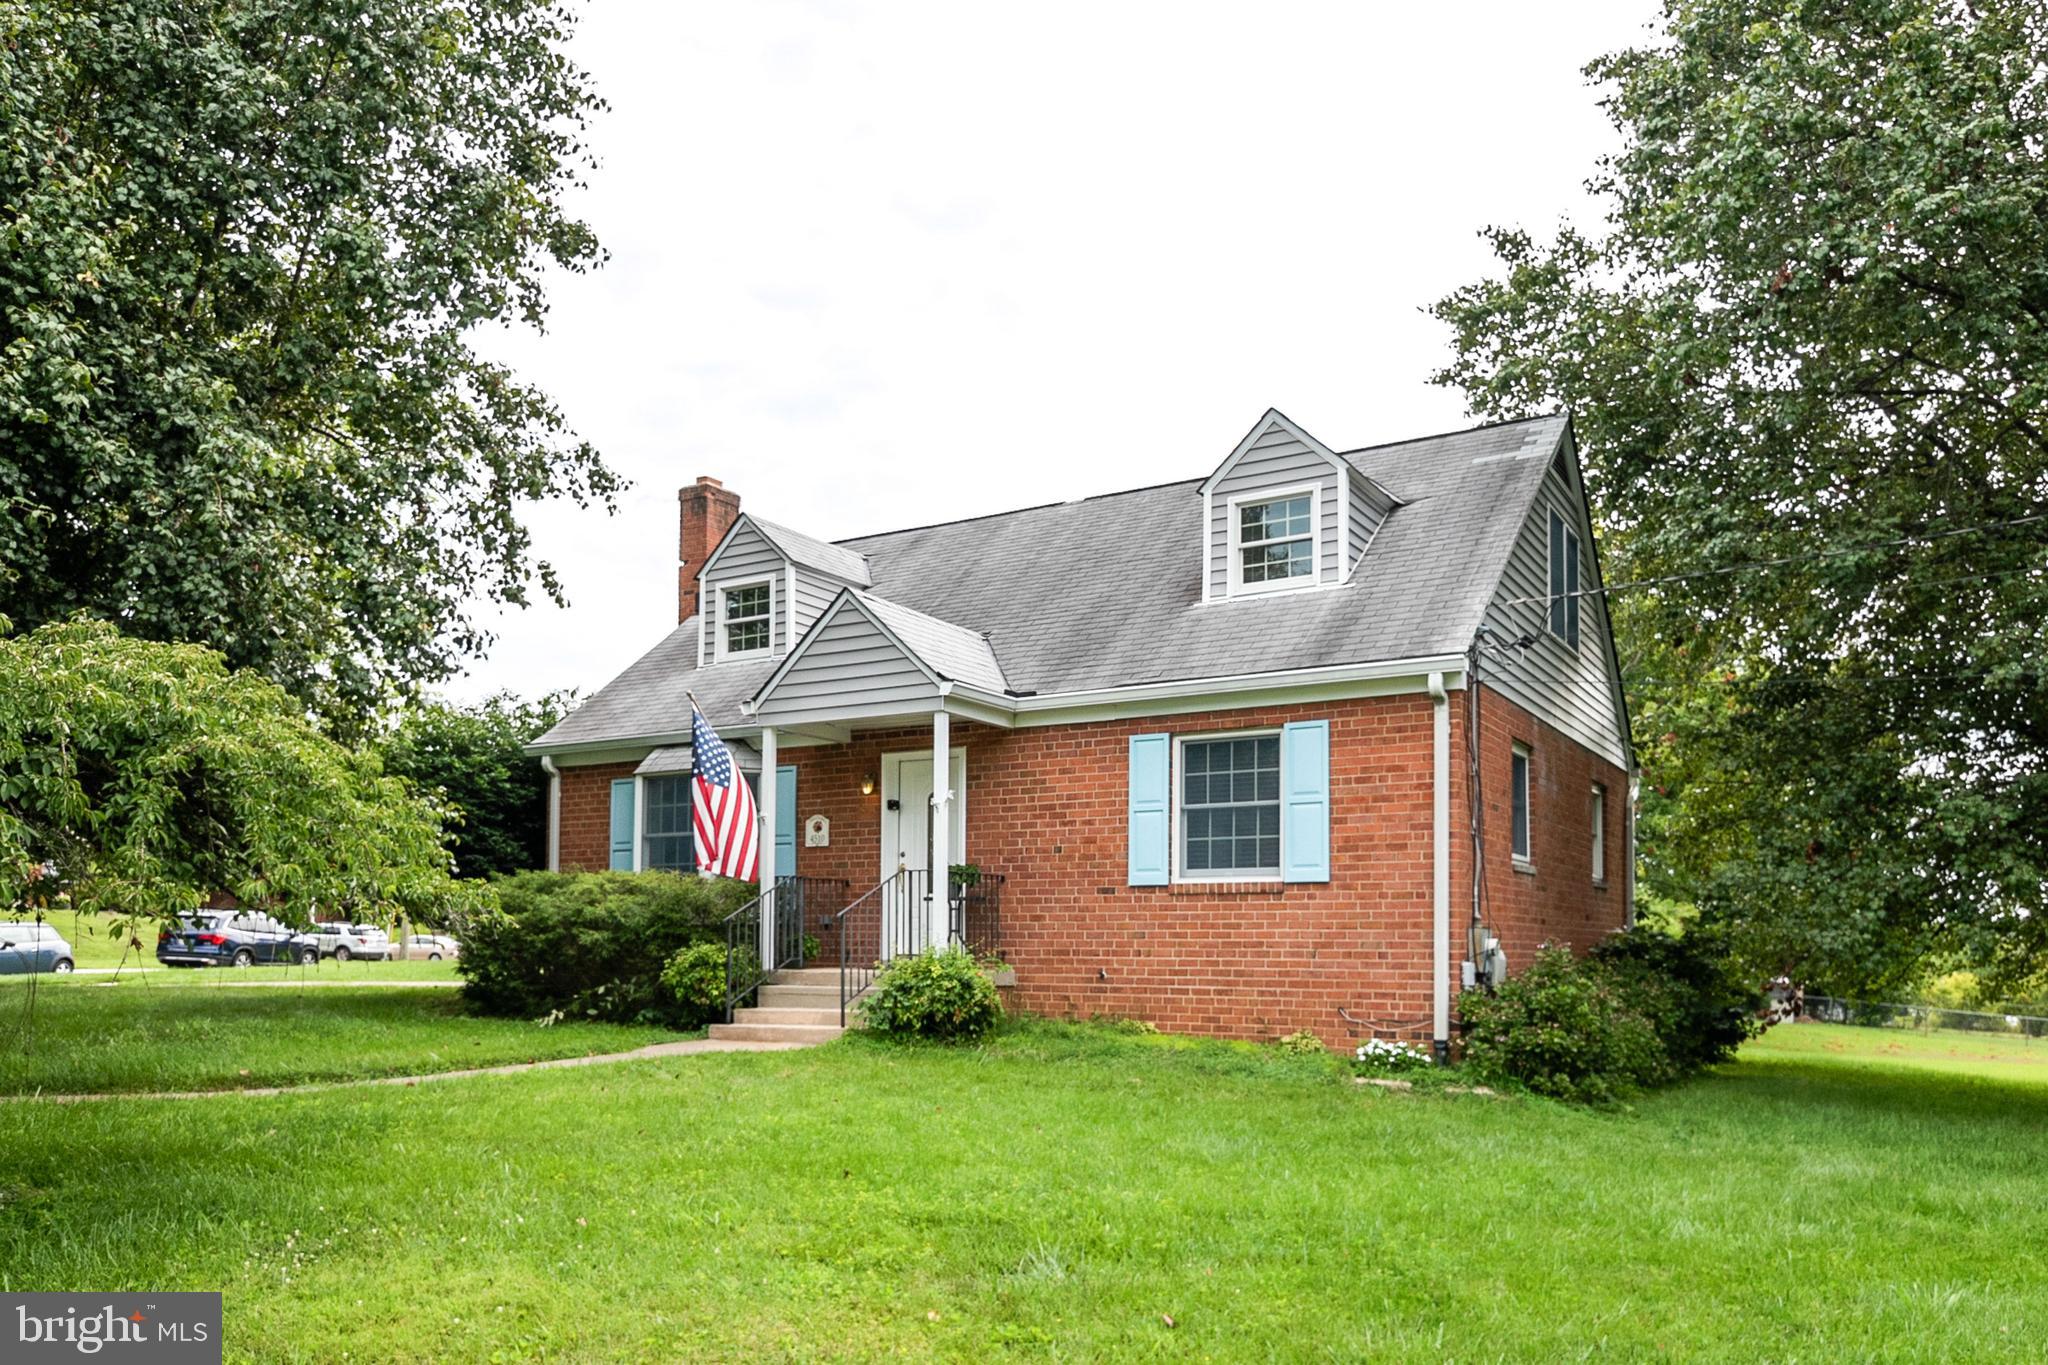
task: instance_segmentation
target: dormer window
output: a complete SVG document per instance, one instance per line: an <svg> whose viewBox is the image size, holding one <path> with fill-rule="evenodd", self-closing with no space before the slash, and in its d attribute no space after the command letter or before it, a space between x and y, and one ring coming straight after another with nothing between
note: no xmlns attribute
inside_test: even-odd
<svg viewBox="0 0 2048 1365"><path fill-rule="evenodd" d="M765 652L772 648L772 580L726 586L720 588L719 655L725 657Z"/></svg>
<svg viewBox="0 0 2048 1365"><path fill-rule="evenodd" d="M1241 592L1260 592L1314 584L1317 574L1317 490L1312 488L1288 491L1280 495L1233 501L1230 507L1232 589Z"/></svg>

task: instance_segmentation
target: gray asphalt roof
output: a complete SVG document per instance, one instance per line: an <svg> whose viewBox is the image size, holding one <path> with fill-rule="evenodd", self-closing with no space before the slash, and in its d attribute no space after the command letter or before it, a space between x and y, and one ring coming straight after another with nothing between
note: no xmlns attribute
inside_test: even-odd
<svg viewBox="0 0 2048 1365"><path fill-rule="evenodd" d="M862 587L870 586L868 561L861 553L820 540L748 513L749 519L790 559L801 567L809 567Z"/></svg>
<svg viewBox="0 0 2048 1365"><path fill-rule="evenodd" d="M986 638L973 631L870 593L856 594L877 618L941 678L965 683L1000 695L1009 684Z"/></svg>
<svg viewBox="0 0 2048 1365"><path fill-rule="evenodd" d="M1403 501L1378 531L1346 586L1323 591L1204 603L1200 479L840 542L841 552L865 556L875 597L957 628L952 643L986 635L998 679L1017 692L1055 693L1194 678L1463 653L1471 641L1568 420L1559 414L1345 452L1341 457ZM541 747L688 734L686 687L693 688L715 728L744 723L738 704L763 683L778 661L726 662L696 670L696 624L688 621L536 743Z"/></svg>

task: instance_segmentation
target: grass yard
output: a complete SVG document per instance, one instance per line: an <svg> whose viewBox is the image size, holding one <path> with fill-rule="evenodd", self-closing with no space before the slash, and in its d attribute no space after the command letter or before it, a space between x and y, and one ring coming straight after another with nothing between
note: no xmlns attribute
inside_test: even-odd
<svg viewBox="0 0 2048 1365"><path fill-rule="evenodd" d="M231 1089L437 1071L622 1050L682 1036L663 1029L566 1022L546 1028L524 1021L465 1016L456 990L246 986L247 982L286 978L284 968L160 972L115 983L91 978L42 979L30 1015L26 990L0 993L0 1095ZM350 969L384 964L326 965L307 975L312 979L357 977ZM441 968L444 964L390 964L386 972ZM0 1173L8 1169L5 1148L0 1148Z"/></svg>
<svg viewBox="0 0 2048 1365"><path fill-rule="evenodd" d="M1807 1024L1776 1031L1719 1074L1617 1112L1589 1113L1540 1102L1384 1092L1343 1082L1318 1058L1026 1021L979 1050L900 1049L857 1037L806 1052L720 1055L445 1083L251 1099L0 1105L0 1288L224 1288L229 1359L284 1361L995 1359L1565 1359L1612 1355L1751 1360L2035 1358L2048 1329L2048 1068L1968 1038L1953 1063L1878 1032ZM436 1015L418 990L403 1003L453 1039L471 1023ZM212 1010L261 992L177 996Z"/></svg>

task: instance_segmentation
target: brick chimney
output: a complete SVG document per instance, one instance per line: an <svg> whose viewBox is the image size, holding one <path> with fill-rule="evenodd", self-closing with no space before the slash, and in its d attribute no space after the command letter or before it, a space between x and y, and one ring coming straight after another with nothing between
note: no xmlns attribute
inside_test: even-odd
<svg viewBox="0 0 2048 1365"><path fill-rule="evenodd" d="M708 557L736 521L740 506L740 496L725 489L718 479L700 476L694 484L679 490L680 518L679 544L678 623L688 619L698 610L697 578Z"/></svg>

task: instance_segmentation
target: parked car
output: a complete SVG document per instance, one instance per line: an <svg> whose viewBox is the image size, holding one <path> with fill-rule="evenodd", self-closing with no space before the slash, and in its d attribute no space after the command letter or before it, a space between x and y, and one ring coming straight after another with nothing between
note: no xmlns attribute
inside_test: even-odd
<svg viewBox="0 0 2048 1365"><path fill-rule="evenodd" d="M0 975L46 973L68 974L74 970L75 962L72 948L52 925L45 923L22 922L18 923L0 923Z"/></svg>
<svg viewBox="0 0 2048 1365"><path fill-rule="evenodd" d="M421 959L434 961L459 958L459 943L451 937L435 934L413 934L405 939L405 956L409 959Z"/></svg>
<svg viewBox="0 0 2048 1365"><path fill-rule="evenodd" d="M267 914L257 911L209 909L182 916L173 927L160 932L157 944L157 959L167 967L244 966L313 960L293 929Z"/></svg>
<svg viewBox="0 0 2048 1365"><path fill-rule="evenodd" d="M309 947L317 957L330 957L340 963L353 959L384 960L392 956L392 946L385 931L374 925L354 925L336 922L315 923L298 937L302 947Z"/></svg>

